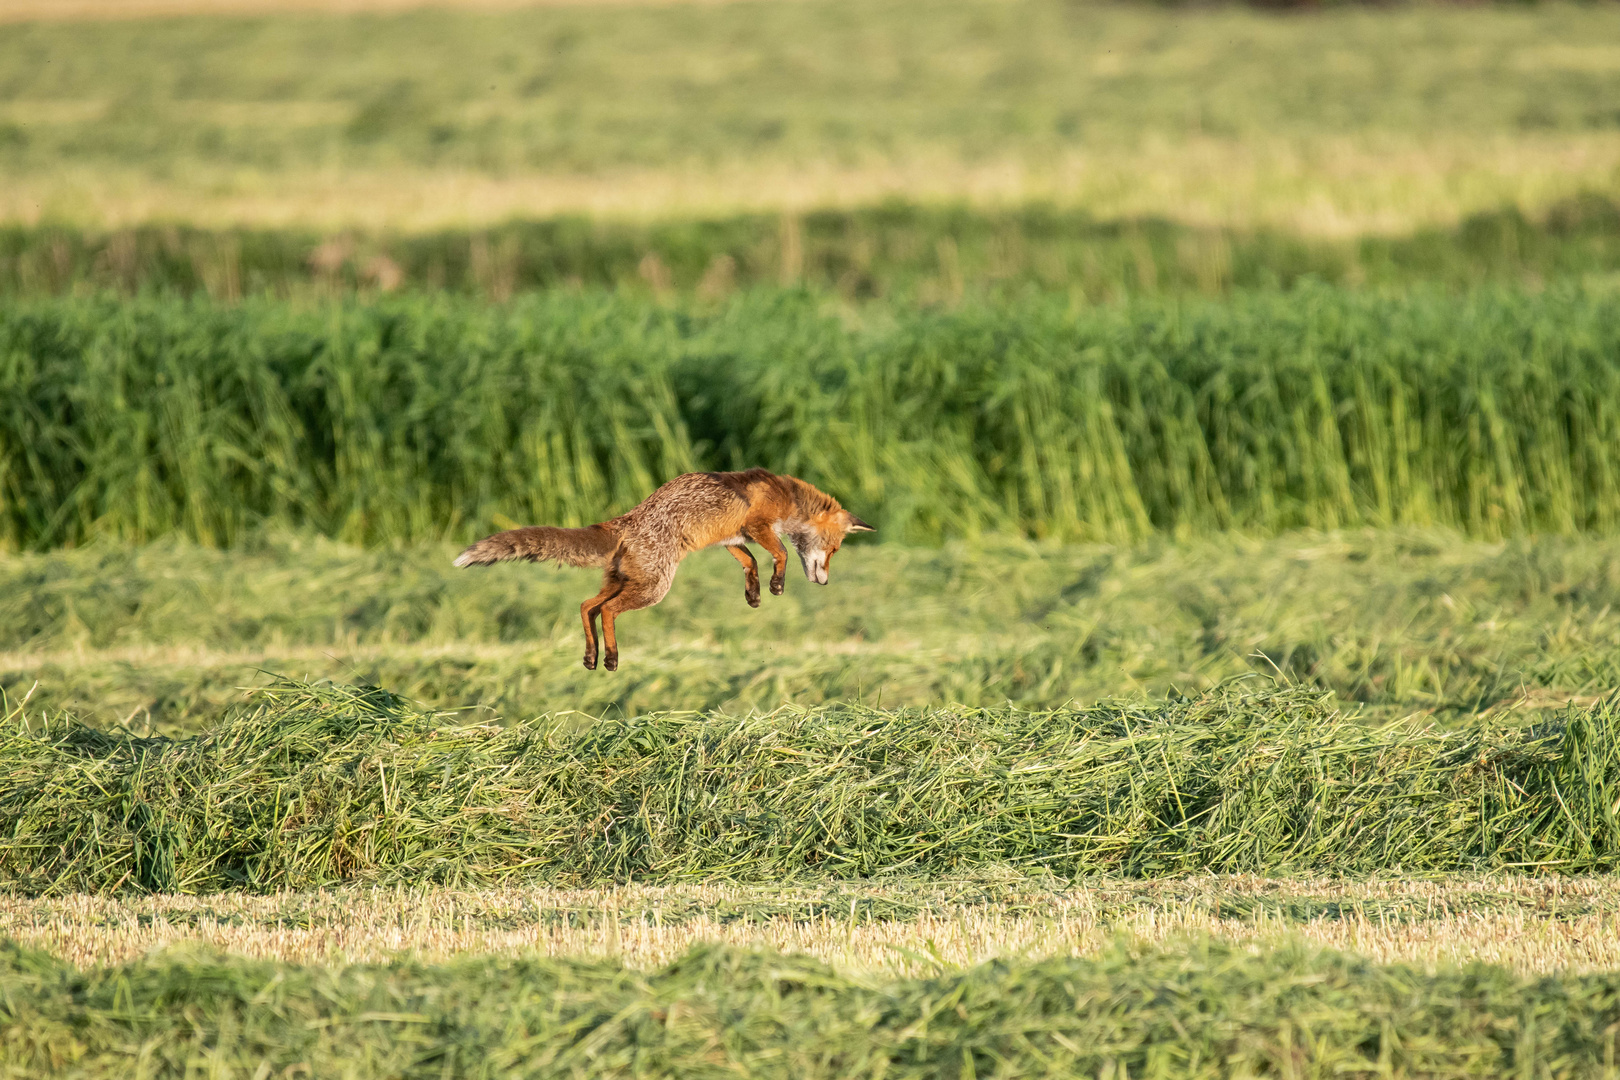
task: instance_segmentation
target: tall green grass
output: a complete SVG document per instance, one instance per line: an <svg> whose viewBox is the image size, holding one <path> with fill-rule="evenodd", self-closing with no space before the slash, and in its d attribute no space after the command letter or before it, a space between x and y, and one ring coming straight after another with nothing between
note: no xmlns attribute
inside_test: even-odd
<svg viewBox="0 0 1620 1080"><path fill-rule="evenodd" d="M1036 206L1002 210L903 204L782 216L757 214L636 224L568 217L431 233L322 233L308 229L211 229L159 224L99 233L53 225L0 228L0 293L16 296L95 292L201 294L229 302L250 295L304 296L396 290L445 290L496 299L535 289L594 286L715 298L743 289L791 281L855 300L888 298L937 303L1038 289L1080 295L1091 301L1293 285L1310 279L1355 286L1529 284L1620 271L1620 208L1609 198L1594 195L1560 204L1535 221L1512 209L1475 215L1454 228L1428 228L1408 236L1339 240L1295 236L1280 231L1197 228L1163 220L1099 221L1079 209Z"/></svg>
<svg viewBox="0 0 1620 1080"><path fill-rule="evenodd" d="M1340 714L1319 691L1225 688L1197 699L1040 712L954 708L888 711L846 705L749 717L673 714L584 723L567 717L502 727L453 727L380 690L288 684L262 692L256 705L195 738L172 742L10 714L0 732L0 886L26 893L269 890L351 881L600 883L689 879L771 881L800 877L949 876L1002 865L1069 876L1110 872L1147 877L1193 871L1363 873L1528 868L1591 870L1620 866L1620 711L1611 703L1573 711L1547 729L1448 731L1409 721L1372 729Z"/></svg>
<svg viewBox="0 0 1620 1080"><path fill-rule="evenodd" d="M0 951L0 1067L12 1076L299 1075L392 1078L555 1076L818 1077L1297 1077L1608 1076L1614 1055L1617 977L1610 973L1529 980L1484 963L1429 972L1295 947L1261 953L1196 939L1176 949L1140 950L1120 941L1099 959L1010 959L922 978L874 979L848 976L807 958L705 946L656 971L628 971L612 960L470 957L437 966L403 959L390 964L310 967L175 951L112 968L80 972L43 954L7 947Z"/></svg>
<svg viewBox="0 0 1620 1080"><path fill-rule="evenodd" d="M504 307L422 298L304 308L260 302L231 307L177 300L17 302L0 307L0 544L37 549L103 537L136 541L177 533L211 544L229 544L266 524L289 524L360 542L471 537L509 520L577 524L627 510L660 482L684 470L762 465L822 484L892 538L927 541L1005 529L1046 537L1122 540L1149 534L1379 524L1449 525L1486 538L1527 531L1613 531L1620 515L1620 296L1588 289L1381 297L1318 288L1211 304L1144 303L1117 309L1075 309L1052 299L951 311L837 310L805 292L759 291L709 311L608 296L539 296Z"/></svg>

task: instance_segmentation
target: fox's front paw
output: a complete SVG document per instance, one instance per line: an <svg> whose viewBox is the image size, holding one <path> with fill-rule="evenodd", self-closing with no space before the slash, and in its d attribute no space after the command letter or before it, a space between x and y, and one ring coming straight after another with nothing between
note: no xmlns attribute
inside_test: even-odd
<svg viewBox="0 0 1620 1080"><path fill-rule="evenodd" d="M783 595L785 587L785 576L773 576L770 581L769 587L772 594L778 596Z"/></svg>
<svg viewBox="0 0 1620 1080"><path fill-rule="evenodd" d="M749 606L753 608L758 608L761 602L758 590L756 589L745 592L745 599Z"/></svg>
<svg viewBox="0 0 1620 1080"><path fill-rule="evenodd" d="M603 666L605 670L611 672L617 670L618 664L618 654L610 652L606 654L603 660Z"/></svg>
<svg viewBox="0 0 1620 1080"><path fill-rule="evenodd" d="M583 666L588 670L595 670L597 666L597 658L595 652L588 652L584 655L583 662Z"/></svg>

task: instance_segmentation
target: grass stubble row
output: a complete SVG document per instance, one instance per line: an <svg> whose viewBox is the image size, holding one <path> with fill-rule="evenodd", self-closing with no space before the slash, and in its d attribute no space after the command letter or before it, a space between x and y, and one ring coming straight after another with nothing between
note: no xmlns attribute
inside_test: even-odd
<svg viewBox="0 0 1620 1080"><path fill-rule="evenodd" d="M808 955L850 974L920 976L1001 958L1098 955L1119 937L1161 949L1201 936L1262 949L1306 942L1383 963L1412 963L1432 970L1481 960L1527 976L1601 972L1620 968L1620 885L1612 876L1493 872L1479 875L1343 877L1222 875L1067 880L1000 867L955 878L891 877L761 884L691 882L580 888L522 885L463 888L428 885L352 885L268 893L0 895L0 936L82 968L125 964L163 949L213 948L245 959L303 964L383 963L404 956L433 964L471 953L616 959L628 968L648 970L671 963L696 946L717 945Z"/></svg>
<svg viewBox="0 0 1620 1080"><path fill-rule="evenodd" d="M1484 291L1461 297L1420 290L1396 298L1320 288L1213 303L1155 302L1079 311L1051 298L950 311L841 310L806 292L763 290L705 311L625 296L547 294L500 306L427 296L318 306L149 299L16 301L0 313L0 544L20 549L181 534L207 544L229 544L268 524L307 528L359 543L472 537L504 522L587 523L627 509L663 480L683 471L760 465L800 475L837 494L891 538L927 542L1000 530L1061 539L1122 541L1150 534L1394 524L1447 526L1486 538L1530 531L1611 531L1620 526L1620 302L1603 289L1567 287L1538 292Z"/></svg>
<svg viewBox="0 0 1620 1080"><path fill-rule="evenodd" d="M942 708L886 711L849 705L745 717L663 714L585 724L571 717L502 726L454 726L377 689L287 684L262 691L253 706L196 737L172 742L11 714L0 751L0 884L16 893L263 891L350 882L598 884L692 880L756 882L891 875L949 876L997 866L1070 877L1095 874L1459 872L1495 869L1604 870L1620 859L1620 747L1612 703L1571 710L1550 726L1449 731L1409 720L1372 728L1340 713L1320 691L1232 686L1164 705L1110 705L1042 712Z"/></svg>

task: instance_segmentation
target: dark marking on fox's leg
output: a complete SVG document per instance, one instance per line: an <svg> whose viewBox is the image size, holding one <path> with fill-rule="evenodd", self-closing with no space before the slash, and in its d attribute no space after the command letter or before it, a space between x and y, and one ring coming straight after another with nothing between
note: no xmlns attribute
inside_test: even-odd
<svg viewBox="0 0 1620 1080"><path fill-rule="evenodd" d="M751 551L744 545L728 545L726 549L743 567L745 572L745 599L749 606L757 608L760 603L760 593L757 563Z"/></svg>
<svg viewBox="0 0 1620 1080"><path fill-rule="evenodd" d="M769 585L772 594L779 596L784 593L787 561L787 552L773 530L766 525L747 530L748 537L761 544L773 558L773 571Z"/></svg>

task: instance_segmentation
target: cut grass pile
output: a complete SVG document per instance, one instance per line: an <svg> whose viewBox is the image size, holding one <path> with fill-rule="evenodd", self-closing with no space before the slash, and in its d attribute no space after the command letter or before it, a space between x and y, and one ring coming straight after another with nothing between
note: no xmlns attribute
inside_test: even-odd
<svg viewBox="0 0 1620 1080"><path fill-rule="evenodd" d="M144 739L61 721L30 724L14 709L0 751L0 885L24 893L286 889L345 881L605 883L959 874L996 865L1068 875L1101 873L1454 871L1535 866L1567 872L1610 868L1620 862L1620 710L1610 703L1573 711L1545 729L1445 731L1411 721L1370 728L1342 715L1318 691L1225 689L1191 700L1046 712L952 709L887 711L845 705L744 718L672 714L582 724L563 718L503 727L452 727L378 689L286 685L261 692L254 707L189 740Z"/></svg>
<svg viewBox="0 0 1620 1080"><path fill-rule="evenodd" d="M1383 878L1368 880L1203 876L1140 880L1090 879L1081 884L1002 870L956 880L894 879L770 885L704 884L567 889L530 886L475 889L353 886L262 894L143 894L28 897L0 892L0 936L82 967L129 963L166 948L203 946L248 959L308 964L380 963L404 957L436 963L469 953L609 959L642 971L672 963L696 946L716 944L808 955L848 973L917 976L1008 957L1099 956L1121 935L1140 945L1169 948L1192 936L1263 948L1303 943L1345 951L1379 963L1411 963L1427 969L1482 960L1527 976L1620 970L1620 885L1610 875Z"/></svg>
<svg viewBox="0 0 1620 1080"><path fill-rule="evenodd" d="M643 223L573 218L504 223L480 230L328 234L310 229L206 229L159 224L109 232L49 226L0 228L0 291L11 296L90 292L205 294L223 302L260 294L308 298L350 291L445 290L503 301L517 293L549 288L610 287L657 294L690 293L711 301L739 290L791 281L856 302L873 298L949 304L967 297L1053 290L1095 302L1139 295L1227 292L1248 287L1289 288L1307 279L1356 286L1523 284L1620 272L1620 208L1612 199L1590 194L1552 207L1534 220L1513 209L1480 213L1455 226L1429 228L1398 237L1317 238L1284 232L1196 228L1165 219L1099 221L1084 211L1044 205L1007 209L941 207L904 203L785 216L758 214Z"/></svg>
<svg viewBox="0 0 1620 1080"><path fill-rule="evenodd" d="M389 686L436 709L474 708L471 718L526 717L567 710L624 715L671 710L768 711L784 704L850 700L893 707L944 702L1052 708L1067 701L1199 691L1253 670L1328 690L1383 719L1424 709L1447 723L1493 708L1546 709L1593 700L1620 685L1620 541L1583 537L1545 537L1487 544L1436 531L1391 530L1107 546L1041 546L1003 539L925 549L859 543L843 552L827 589L790 578L785 595L748 609L735 563L717 550L687 559L668 598L621 625L625 662L611 678L582 670L578 603L597 587L593 571L516 564L472 572L451 568L452 547L362 549L309 536L258 536L242 548L219 551L172 540L134 549L101 545L0 559L0 686L15 703L32 692L30 709L168 736L194 733L269 678L264 671Z"/></svg>
<svg viewBox="0 0 1620 1080"><path fill-rule="evenodd" d="M604 961L466 958L436 967L412 961L322 969L173 952L112 969L80 972L37 953L6 947L0 956L0 1058L11 1075L130 1076L304 1072L359 1077L675 1075L789 1077L1135 1076L1607 1076L1614 1065L1620 979L1611 973L1528 980L1484 964L1427 973L1299 947L1253 954L1221 944L1193 941L1162 951L1119 945L1097 959L1012 960L927 977L884 980L846 976L814 960L721 948L698 948L666 967L642 974Z"/></svg>
<svg viewBox="0 0 1620 1080"><path fill-rule="evenodd" d="M584 524L630 508L659 482L685 470L757 466L798 474L834 493L891 539L931 540L1001 529L1070 540L1389 523L1454 526L1477 536L1620 529L1620 296L1594 289L1379 296L1317 288L1217 303L1144 303L1078 311L1050 298L936 313L895 307L840 319L808 293L762 290L706 311L622 296L546 294L501 307L425 296L307 308L259 301L233 306L181 300L36 300L0 308L0 544L37 549L99 537L135 541L177 533L208 543L229 544L267 523L304 527L358 542L476 536L502 520Z"/></svg>

